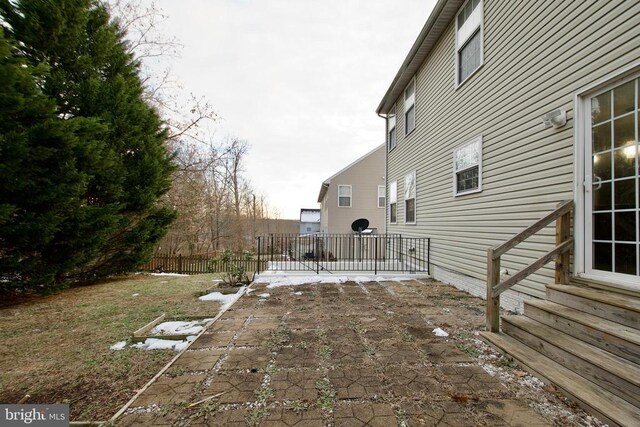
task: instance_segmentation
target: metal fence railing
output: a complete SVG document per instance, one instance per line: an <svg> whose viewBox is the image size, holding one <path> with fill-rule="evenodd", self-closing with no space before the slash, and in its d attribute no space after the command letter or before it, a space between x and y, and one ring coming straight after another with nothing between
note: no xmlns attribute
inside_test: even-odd
<svg viewBox="0 0 640 427"><path fill-rule="evenodd" d="M260 265L266 260L266 269L279 271L338 272L354 271L373 272L429 272L430 238L405 237L399 234L326 234L292 235L273 234L258 237L256 244L256 257Z"/></svg>

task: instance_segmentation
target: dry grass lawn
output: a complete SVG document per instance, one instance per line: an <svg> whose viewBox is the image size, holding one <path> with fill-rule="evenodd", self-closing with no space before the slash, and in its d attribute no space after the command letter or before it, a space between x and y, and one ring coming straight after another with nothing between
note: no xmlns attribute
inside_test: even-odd
<svg viewBox="0 0 640 427"><path fill-rule="evenodd" d="M70 289L54 295L34 298L15 305L0 308L0 403L16 403L26 395L31 397L24 403L70 403L71 420L107 420L125 403L175 355L175 351L163 350L147 351L135 349L112 351L109 347L117 341L126 340L136 330L165 312L168 316L217 315L219 303L199 301L196 297L212 287L218 275L202 275L185 277L136 275L86 287Z"/></svg>

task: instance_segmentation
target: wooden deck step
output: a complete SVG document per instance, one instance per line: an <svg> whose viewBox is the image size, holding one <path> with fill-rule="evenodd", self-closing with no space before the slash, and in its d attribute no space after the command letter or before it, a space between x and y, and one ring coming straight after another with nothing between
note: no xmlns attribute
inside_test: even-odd
<svg viewBox="0 0 640 427"><path fill-rule="evenodd" d="M548 300L600 317L640 330L640 298L597 289L568 285L547 285L547 294Z"/></svg>
<svg viewBox="0 0 640 427"><path fill-rule="evenodd" d="M524 316L504 316L502 324L504 333L516 339L557 362L599 385L603 388L635 405L640 408L640 367L629 361L600 349L564 333Z"/></svg>
<svg viewBox="0 0 640 427"><path fill-rule="evenodd" d="M512 357L533 374L548 383L552 383L564 394L575 401L588 412L597 416L603 421L611 425L624 426L630 426L637 425L640 418L640 409L563 366L535 351L518 341L501 333L481 332L481 336L491 345L499 351Z"/></svg>
<svg viewBox="0 0 640 427"><path fill-rule="evenodd" d="M630 327L568 307L550 301L540 300L529 300L524 303L524 312L526 316L546 325L550 326L588 343L640 365L640 331Z"/></svg>

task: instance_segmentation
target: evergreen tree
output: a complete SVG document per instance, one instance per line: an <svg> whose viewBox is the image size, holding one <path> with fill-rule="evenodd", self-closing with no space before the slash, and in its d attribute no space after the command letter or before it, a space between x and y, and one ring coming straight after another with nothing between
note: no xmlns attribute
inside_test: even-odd
<svg viewBox="0 0 640 427"><path fill-rule="evenodd" d="M151 255L155 242L162 237L175 216L173 211L159 207L158 200L169 188L173 165L164 145L166 133L156 112L143 101L138 66L127 52L122 33L99 2L92 0L0 0L0 12L4 29L16 42L11 61L18 61L25 71L46 67L46 74L31 75L36 91L25 95L37 97L49 110L51 117L37 119L35 129L25 129L22 146L11 132L11 125L2 128L2 153L0 170L3 175L6 163L16 185L1 194L0 223L0 239L7 254L16 247L14 257L0 252L2 273L16 272L33 283L46 284L71 278L85 279L131 270ZM55 141L41 163L35 149L47 144L49 137ZM21 166L15 156L4 148L7 142L23 154ZM1 122L11 118L11 111L1 110ZM44 123L49 123L48 133L36 133ZM32 245L27 237L31 234L39 241ZM42 223L45 233L40 232L35 223Z"/></svg>

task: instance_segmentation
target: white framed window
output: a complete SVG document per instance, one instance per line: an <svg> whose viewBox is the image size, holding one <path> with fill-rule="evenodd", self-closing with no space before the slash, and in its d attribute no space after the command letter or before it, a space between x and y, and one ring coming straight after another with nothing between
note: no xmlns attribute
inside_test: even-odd
<svg viewBox="0 0 640 427"><path fill-rule="evenodd" d="M389 222L393 224L397 224L397 181L392 181L389 186Z"/></svg>
<svg viewBox="0 0 640 427"><path fill-rule="evenodd" d="M483 0L468 0L457 14L456 21L456 80L457 86L461 84L481 66L483 62Z"/></svg>
<svg viewBox="0 0 640 427"><path fill-rule="evenodd" d="M405 176L404 187L405 219L405 223L410 224L416 224L416 172L414 171Z"/></svg>
<svg viewBox="0 0 640 427"><path fill-rule="evenodd" d="M352 207L352 185L338 185L338 207Z"/></svg>
<svg viewBox="0 0 640 427"><path fill-rule="evenodd" d="M378 208L385 208L386 206L386 187L384 186L378 186L377 195L377 200Z"/></svg>
<svg viewBox="0 0 640 427"><path fill-rule="evenodd" d="M478 192L482 191L482 136L477 136L454 150L453 157L453 167L454 165L453 177L454 195L459 195Z"/></svg>
<svg viewBox="0 0 640 427"><path fill-rule="evenodd" d="M393 113L387 116L387 134L388 152L394 149L396 145L396 120L395 109Z"/></svg>
<svg viewBox="0 0 640 427"><path fill-rule="evenodd" d="M415 128L415 95L416 89L415 84L415 78L413 78L406 88L404 93L405 103L404 101L405 119L405 135L410 134Z"/></svg>

